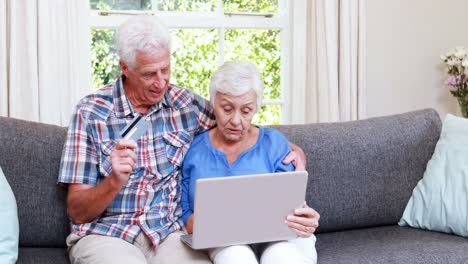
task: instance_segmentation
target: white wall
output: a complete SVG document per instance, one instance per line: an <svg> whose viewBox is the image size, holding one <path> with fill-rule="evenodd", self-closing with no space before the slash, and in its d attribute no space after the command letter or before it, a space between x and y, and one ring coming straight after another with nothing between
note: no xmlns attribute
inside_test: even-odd
<svg viewBox="0 0 468 264"><path fill-rule="evenodd" d="M448 113L460 114L455 98L442 86L447 74L439 56L456 46L463 46L468 47L468 35L467 20L468 0L368 0L366 5L367 23L366 27L367 33L367 111L368 117L395 114L423 108L435 108L443 118Z"/></svg>

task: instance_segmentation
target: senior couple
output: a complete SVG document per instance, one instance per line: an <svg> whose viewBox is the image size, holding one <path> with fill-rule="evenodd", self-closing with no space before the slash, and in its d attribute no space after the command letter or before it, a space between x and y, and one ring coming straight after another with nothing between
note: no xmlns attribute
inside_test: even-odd
<svg viewBox="0 0 468 264"><path fill-rule="evenodd" d="M67 206L71 222L71 233L67 238L70 261L74 263L305 263L316 263L314 230L318 227L319 214L305 204L286 217L286 223L299 237L293 240L250 245L230 246L201 251L192 250L179 240L181 233L192 231L193 213L193 184L196 179L203 177L204 170L209 167L211 174L227 175L225 171L230 170L236 175L246 168L252 173L261 173L293 170L295 165L296 169L305 169L305 158L301 149L290 143L278 131L251 125L252 118L262 104L263 82L257 69L251 63L231 62L225 63L213 74L210 85L210 102L188 90L169 83L171 69L170 60L171 48L169 30L155 17L138 16L125 21L118 30L117 45L122 76L115 84L100 89L82 99L77 105L71 120L62 156L61 169L58 181L68 186ZM145 115L150 124L148 131L137 141L120 139L119 132L137 115Z"/></svg>

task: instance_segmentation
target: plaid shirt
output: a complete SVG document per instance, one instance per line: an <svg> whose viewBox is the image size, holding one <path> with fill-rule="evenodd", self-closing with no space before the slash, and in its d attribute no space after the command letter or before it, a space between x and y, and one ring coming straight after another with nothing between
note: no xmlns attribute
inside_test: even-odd
<svg viewBox="0 0 468 264"><path fill-rule="evenodd" d="M180 192L181 164L195 134L214 125L213 111L208 101L187 90L171 84L163 99L148 110L148 119L152 124L146 133L137 141L138 147L135 151L137 156L136 166L128 181L101 215L91 223L81 224L71 224L72 233L80 237L90 234L106 235L120 238L132 243L140 232L144 232L151 240L155 248L162 239L172 232L182 227L180 203ZM117 141L120 137L119 133L136 114L124 91L122 78L112 86L101 88L96 92L83 98L78 104L72 117L62 155L61 168L58 182L97 185L111 173L110 155Z"/></svg>

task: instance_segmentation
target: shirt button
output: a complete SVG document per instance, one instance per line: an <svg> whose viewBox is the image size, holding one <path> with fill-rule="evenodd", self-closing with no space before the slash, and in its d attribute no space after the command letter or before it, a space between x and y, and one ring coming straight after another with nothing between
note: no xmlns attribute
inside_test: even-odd
<svg viewBox="0 0 468 264"><path fill-rule="evenodd" d="M151 185L147 185L146 187L147 191L152 191L153 189Z"/></svg>

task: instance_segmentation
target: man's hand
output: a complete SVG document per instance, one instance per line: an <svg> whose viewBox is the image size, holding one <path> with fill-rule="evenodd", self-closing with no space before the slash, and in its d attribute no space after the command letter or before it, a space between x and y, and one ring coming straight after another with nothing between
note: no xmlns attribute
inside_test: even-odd
<svg viewBox="0 0 468 264"><path fill-rule="evenodd" d="M283 161L283 164L287 164L291 163L295 166L295 170L298 171L305 171L306 169L306 158L305 154L301 148L294 144L290 142L289 143L289 144L292 150L285 158Z"/></svg>
<svg viewBox="0 0 468 264"><path fill-rule="evenodd" d="M122 140L117 142L116 146L111 153L112 173L96 186L85 184L70 184L68 189L67 204L68 213L72 219L73 223L78 224L88 223L94 220L102 213L115 197L116 195L127 182L135 166L137 159L134 151L137 146L136 142L132 140Z"/></svg>
<svg viewBox="0 0 468 264"><path fill-rule="evenodd" d="M188 234L194 233L193 232L193 220L194 214L190 215L187 221L186 226L185 225Z"/></svg>
<svg viewBox="0 0 468 264"><path fill-rule="evenodd" d="M135 152L136 147L137 149L137 143L133 140L118 140L115 147L112 151L110 156L112 167L112 175L118 184L118 185L122 185L126 184L128 180L130 175L135 167L136 161L137 163L137 158Z"/></svg>

